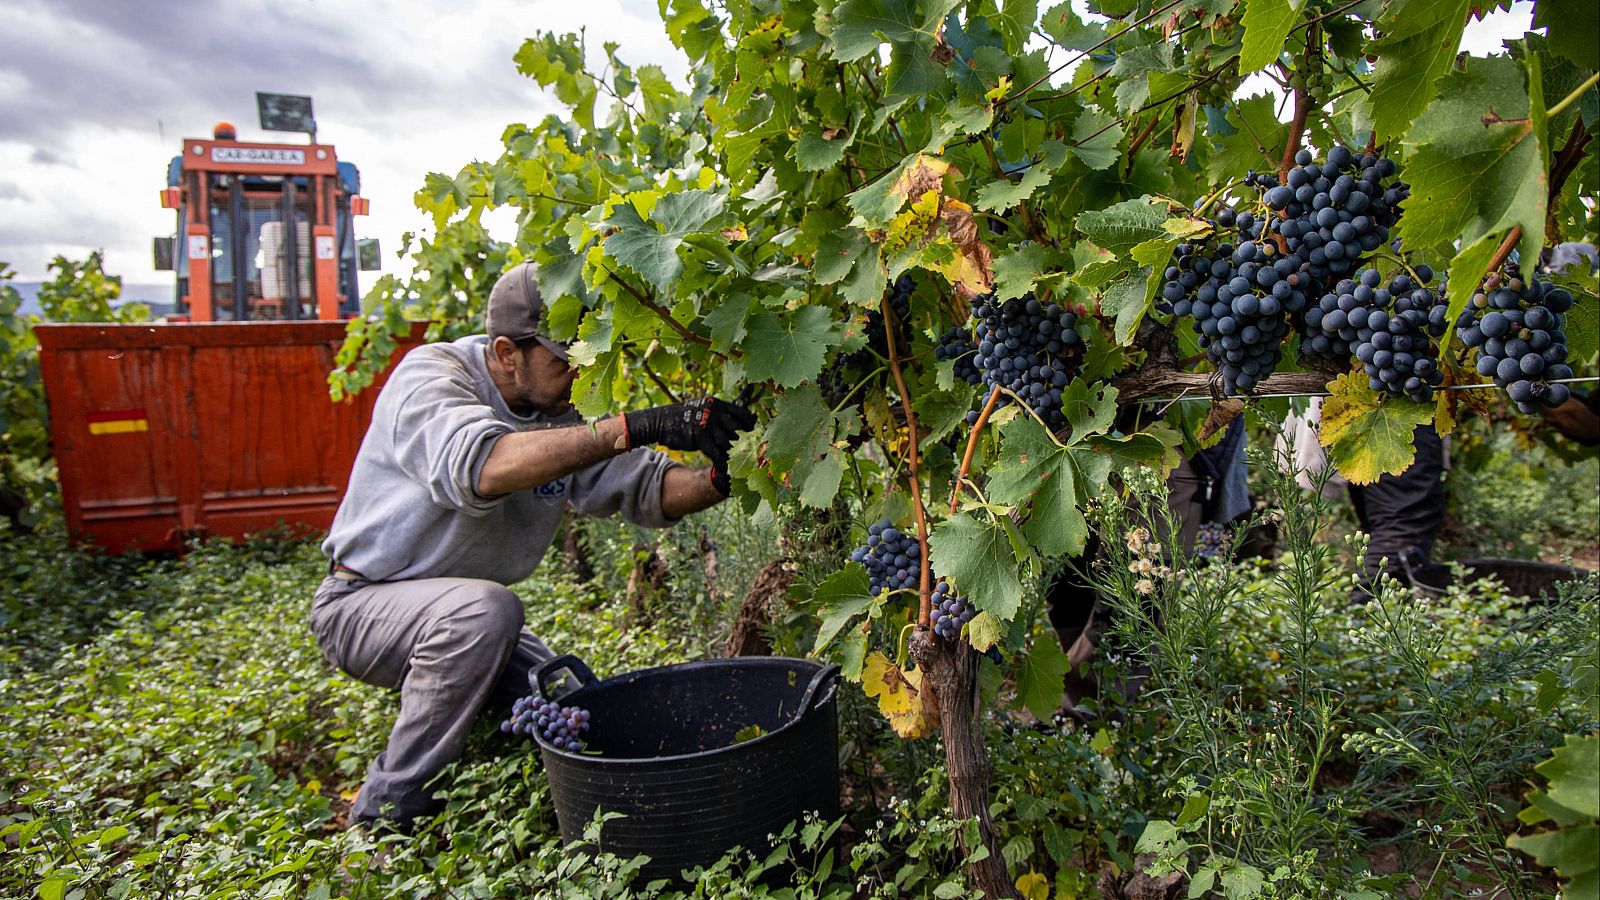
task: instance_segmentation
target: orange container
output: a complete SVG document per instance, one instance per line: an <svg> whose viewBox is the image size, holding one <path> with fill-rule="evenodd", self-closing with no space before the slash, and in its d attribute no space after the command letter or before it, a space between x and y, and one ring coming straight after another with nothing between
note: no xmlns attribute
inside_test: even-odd
<svg viewBox="0 0 1600 900"><path fill-rule="evenodd" d="M191 538L214 536L234 539L281 525L307 533L328 528L342 496L377 395L376 383L349 402L331 402L326 379L347 327L339 320L229 324L39 325L40 358L67 525L72 538L116 552L178 550ZM420 342L426 323L416 323L391 362Z"/></svg>

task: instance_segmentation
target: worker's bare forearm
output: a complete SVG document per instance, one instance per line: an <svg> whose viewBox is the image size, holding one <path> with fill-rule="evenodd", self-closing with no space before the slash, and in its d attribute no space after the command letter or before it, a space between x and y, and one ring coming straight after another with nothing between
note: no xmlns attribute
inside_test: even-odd
<svg viewBox="0 0 1600 900"><path fill-rule="evenodd" d="M622 422L620 418L609 418L596 422L513 433L501 437L494 445L480 473L477 490L482 496L493 497L547 484L624 452Z"/></svg>
<svg viewBox="0 0 1600 900"><path fill-rule="evenodd" d="M668 470L663 480L661 505L663 514L669 518L676 519L708 508L725 499L712 485L709 469L701 468L675 467Z"/></svg>

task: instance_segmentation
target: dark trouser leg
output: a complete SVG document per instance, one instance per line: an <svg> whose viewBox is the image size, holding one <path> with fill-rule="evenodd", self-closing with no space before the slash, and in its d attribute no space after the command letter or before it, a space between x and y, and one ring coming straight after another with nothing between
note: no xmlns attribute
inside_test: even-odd
<svg viewBox="0 0 1600 900"><path fill-rule="evenodd" d="M385 749L372 764L352 815L357 821L381 818L407 821L439 810L428 785L444 767L459 758L473 723L499 685L519 676L506 668L514 660L521 660L521 683L541 650L548 655L541 642L523 629L523 611L519 598L505 586L483 580L441 578L392 583L347 583L327 578L312 605L311 626L326 659L346 673L367 683L400 690L400 711Z"/></svg>
<svg viewBox="0 0 1600 900"><path fill-rule="evenodd" d="M1350 493L1361 527L1370 537L1364 564L1366 583L1351 594L1353 599L1364 600L1382 572L1407 582L1401 556L1413 567L1428 561L1446 510L1445 488L1442 481L1444 456L1442 441L1432 425L1422 425L1415 430L1416 458L1409 468L1398 475L1384 475L1373 484L1364 486L1350 485Z"/></svg>

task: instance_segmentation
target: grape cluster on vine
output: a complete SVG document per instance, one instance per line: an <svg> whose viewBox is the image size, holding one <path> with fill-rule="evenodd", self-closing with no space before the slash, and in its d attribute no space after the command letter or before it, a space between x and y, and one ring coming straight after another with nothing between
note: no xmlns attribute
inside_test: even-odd
<svg viewBox="0 0 1600 900"><path fill-rule="evenodd" d="M938 635L949 640L954 640L959 636L962 628L975 616L977 611L967 597L955 593L947 581L941 579L932 591L932 609L931 618L933 631Z"/></svg>
<svg viewBox="0 0 1600 900"><path fill-rule="evenodd" d="M916 589L920 586L921 546L913 536L901 532L890 522L886 520L869 526L866 544L855 549L850 556L850 561L861 563L867 568L872 597L886 592L904 589Z"/></svg>
<svg viewBox="0 0 1600 900"><path fill-rule="evenodd" d="M590 714L588 710L575 706L563 706L535 693L518 699L514 702L511 717L500 724L501 732L530 737L537 736L556 749L577 752L585 748L583 737L589 730Z"/></svg>
<svg viewBox="0 0 1600 900"><path fill-rule="evenodd" d="M1175 316L1191 318L1201 346L1222 375L1228 393L1248 393L1276 368L1289 327L1287 316L1301 311L1307 302L1297 259L1279 256L1274 243L1246 241L1237 246L1223 242L1208 255L1193 244L1179 245L1176 264L1168 269L1163 295Z"/></svg>
<svg viewBox="0 0 1600 900"><path fill-rule="evenodd" d="M1067 424L1061 408L1062 393L1077 368L1084 344L1077 329L1078 314L1055 303L1042 303L1031 294L1001 302L990 297L974 300L977 344L974 360L977 373L985 386L1005 388L1021 400L1053 430ZM977 420L979 413L973 410L968 416L969 425ZM1007 403L1012 398L1002 395Z"/></svg>
<svg viewBox="0 0 1600 900"><path fill-rule="evenodd" d="M1570 398L1570 387L1559 382L1574 375L1566 360L1565 314L1573 304L1572 295L1565 289L1537 278L1524 279L1510 266L1503 282L1497 280L1476 292L1457 323L1464 346L1478 349L1477 372L1491 377L1523 413L1533 413L1542 405L1556 407Z"/></svg>
<svg viewBox="0 0 1600 900"><path fill-rule="evenodd" d="M1394 276L1385 288L1380 272L1370 268L1360 271L1355 279L1343 279L1306 314L1308 345L1312 354L1346 359L1352 351L1364 368L1373 390L1419 402L1431 402L1434 390L1445 378L1439 363L1439 340L1447 329L1447 304L1444 282L1437 289L1427 286L1434 274L1429 266L1421 265L1415 269L1415 279L1405 271Z"/></svg>
<svg viewBox="0 0 1600 900"><path fill-rule="evenodd" d="M1179 317L1188 317L1229 393L1249 393L1278 366L1291 325L1304 325L1304 315L1335 281L1358 267L1363 256L1384 246L1410 189L1403 181L1384 182L1397 172L1393 160L1336 146L1320 164L1309 150L1301 149L1281 185L1275 175L1250 172L1245 183L1257 192L1259 203L1255 210L1220 209L1212 220L1215 236L1206 242L1181 244L1162 289L1163 307ZM1333 339L1317 342L1313 333L1307 353L1338 357Z"/></svg>

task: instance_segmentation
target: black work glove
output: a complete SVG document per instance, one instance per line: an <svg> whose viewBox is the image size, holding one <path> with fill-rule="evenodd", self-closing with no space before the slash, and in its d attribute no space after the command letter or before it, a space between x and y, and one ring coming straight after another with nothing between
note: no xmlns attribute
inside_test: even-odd
<svg viewBox="0 0 1600 900"><path fill-rule="evenodd" d="M674 450L702 452L725 472L728 454L738 432L754 427L757 418L750 410L737 404L709 397L680 403L654 407L624 414L623 420L629 448L659 444Z"/></svg>

